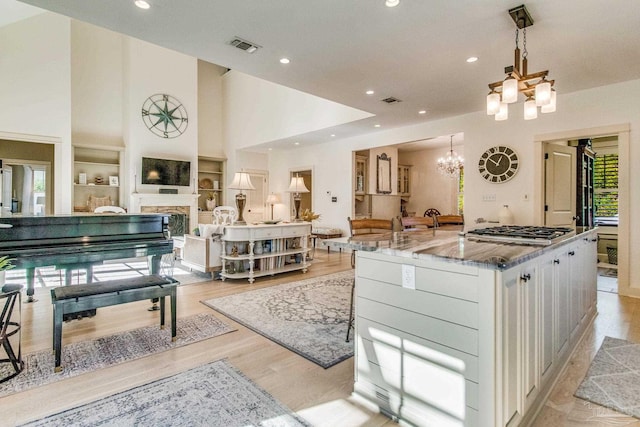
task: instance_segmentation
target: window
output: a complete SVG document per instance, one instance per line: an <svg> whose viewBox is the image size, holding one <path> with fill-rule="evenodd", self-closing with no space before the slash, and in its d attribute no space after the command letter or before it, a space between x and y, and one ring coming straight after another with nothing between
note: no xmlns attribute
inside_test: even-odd
<svg viewBox="0 0 640 427"><path fill-rule="evenodd" d="M603 150L597 153L594 164L594 181L595 217L617 217L618 213L618 154Z"/></svg>
<svg viewBox="0 0 640 427"><path fill-rule="evenodd" d="M464 205L464 168L463 166L460 170L458 180L457 203L457 210L459 215L463 215Z"/></svg>

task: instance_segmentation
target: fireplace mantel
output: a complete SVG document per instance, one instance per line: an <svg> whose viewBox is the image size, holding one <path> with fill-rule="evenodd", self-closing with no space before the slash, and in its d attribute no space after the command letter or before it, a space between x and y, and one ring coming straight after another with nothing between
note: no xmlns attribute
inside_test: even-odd
<svg viewBox="0 0 640 427"><path fill-rule="evenodd" d="M191 221L197 221L198 215L198 202L199 194L170 194L148 193L132 193L130 196L130 212L135 213L141 213L141 206L189 206L190 210L189 216Z"/></svg>

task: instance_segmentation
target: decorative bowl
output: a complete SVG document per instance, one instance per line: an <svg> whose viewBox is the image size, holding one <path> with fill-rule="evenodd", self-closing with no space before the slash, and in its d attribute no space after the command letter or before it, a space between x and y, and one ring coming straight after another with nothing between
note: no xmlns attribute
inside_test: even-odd
<svg viewBox="0 0 640 427"><path fill-rule="evenodd" d="M283 220L279 219L276 219L278 220L267 220L263 221L263 224L267 224L272 225L277 224Z"/></svg>

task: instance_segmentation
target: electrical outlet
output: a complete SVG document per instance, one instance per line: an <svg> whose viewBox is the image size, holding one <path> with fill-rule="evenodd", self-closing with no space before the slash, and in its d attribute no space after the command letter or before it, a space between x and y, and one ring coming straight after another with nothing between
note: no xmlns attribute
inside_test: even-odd
<svg viewBox="0 0 640 427"><path fill-rule="evenodd" d="M496 200L496 195L495 193L493 194L483 194L482 199L483 201L488 202L495 202Z"/></svg>
<svg viewBox="0 0 640 427"><path fill-rule="evenodd" d="M333 196L331 200L332 202L336 203L337 201L337 197Z"/></svg>
<svg viewBox="0 0 640 427"><path fill-rule="evenodd" d="M402 288L415 289L415 265L410 265L402 264Z"/></svg>

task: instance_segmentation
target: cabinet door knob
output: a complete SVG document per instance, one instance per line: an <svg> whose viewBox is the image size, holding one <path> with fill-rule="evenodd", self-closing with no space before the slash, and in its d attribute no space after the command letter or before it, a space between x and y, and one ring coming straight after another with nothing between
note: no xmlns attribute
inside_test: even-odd
<svg viewBox="0 0 640 427"><path fill-rule="evenodd" d="M598 240L598 238L593 238L589 241L593 242L597 242Z"/></svg>
<svg viewBox="0 0 640 427"><path fill-rule="evenodd" d="M521 278L522 281L526 282L531 279L531 275L527 273L527 274L522 275Z"/></svg>
<svg viewBox="0 0 640 427"><path fill-rule="evenodd" d="M560 260L558 259L554 259L553 263L556 264L560 264Z"/></svg>
<svg viewBox="0 0 640 427"><path fill-rule="evenodd" d="M575 255L575 251L569 251L568 254L569 256L573 256Z"/></svg>

